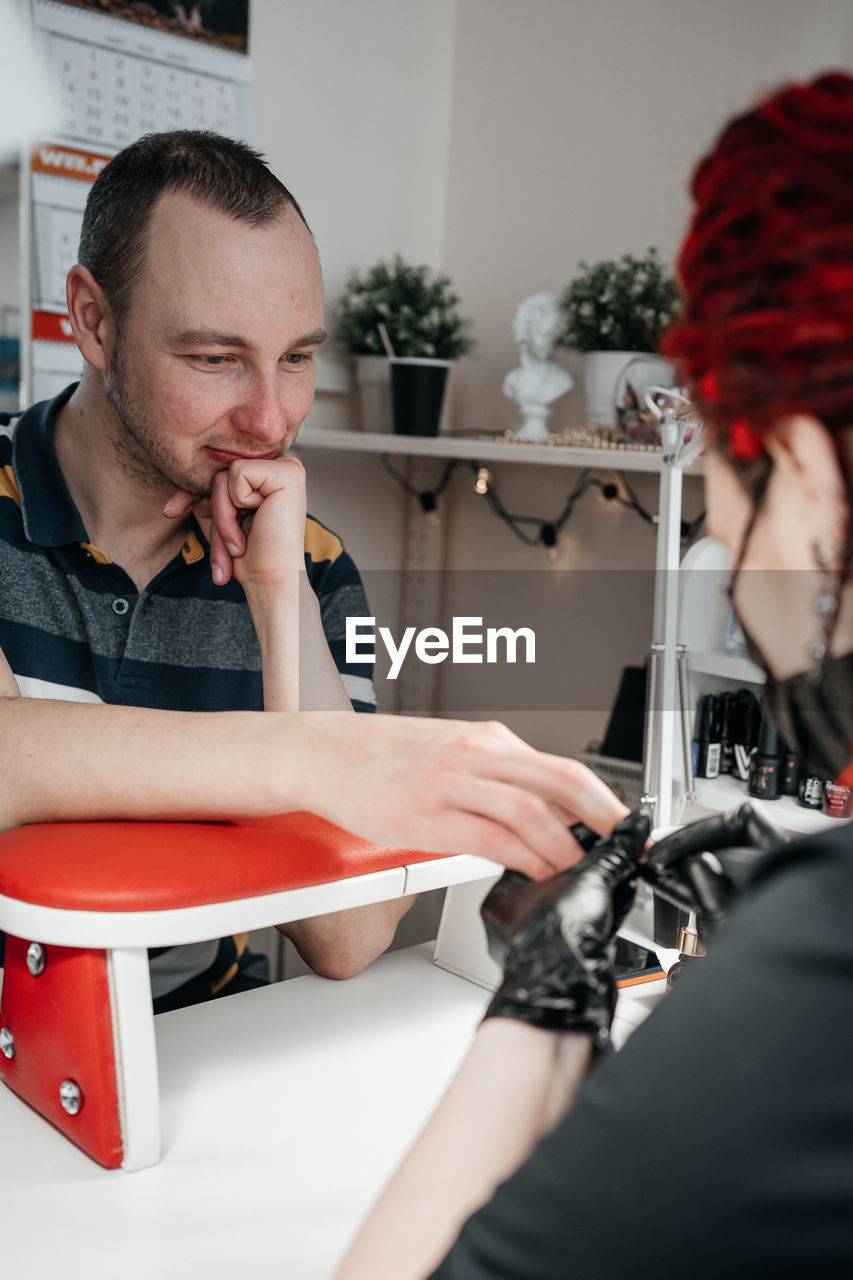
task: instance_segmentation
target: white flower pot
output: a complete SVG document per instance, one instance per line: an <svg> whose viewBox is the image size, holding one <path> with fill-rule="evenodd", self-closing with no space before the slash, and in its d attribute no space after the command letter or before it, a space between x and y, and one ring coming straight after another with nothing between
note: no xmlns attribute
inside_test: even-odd
<svg viewBox="0 0 853 1280"><path fill-rule="evenodd" d="M390 366L388 358L383 355L360 355L353 358L355 362L356 382L360 399L362 429L369 432L392 432L393 428Z"/></svg>
<svg viewBox="0 0 853 1280"><path fill-rule="evenodd" d="M651 386L674 386L675 374L672 364L653 353L622 351L587 352L584 356L584 384L587 408L587 423L616 425L616 407L621 403L627 383L631 384L642 406L645 389Z"/></svg>

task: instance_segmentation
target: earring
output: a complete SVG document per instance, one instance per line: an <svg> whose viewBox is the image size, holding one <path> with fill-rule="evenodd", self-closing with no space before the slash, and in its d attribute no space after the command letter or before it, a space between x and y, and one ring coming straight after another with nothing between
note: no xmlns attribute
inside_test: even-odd
<svg viewBox="0 0 853 1280"><path fill-rule="evenodd" d="M810 674L811 679L816 682L820 679L827 656L839 606L838 593L832 579L832 554L825 543L814 543L813 552L817 567L822 576L823 580L813 605L814 611L819 621L819 632L814 641L810 644L808 652L813 664Z"/></svg>

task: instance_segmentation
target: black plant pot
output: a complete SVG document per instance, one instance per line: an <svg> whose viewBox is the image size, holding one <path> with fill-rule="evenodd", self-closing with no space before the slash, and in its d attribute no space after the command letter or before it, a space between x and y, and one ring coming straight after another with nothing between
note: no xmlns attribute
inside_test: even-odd
<svg viewBox="0 0 853 1280"><path fill-rule="evenodd" d="M395 357L390 360L392 404L394 432L398 434L425 436L434 436L438 434L444 395L450 361L427 358L413 358Z"/></svg>

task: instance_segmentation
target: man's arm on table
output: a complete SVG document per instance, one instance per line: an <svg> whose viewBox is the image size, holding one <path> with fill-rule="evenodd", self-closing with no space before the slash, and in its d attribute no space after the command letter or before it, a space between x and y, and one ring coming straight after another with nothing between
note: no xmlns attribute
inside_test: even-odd
<svg viewBox="0 0 853 1280"><path fill-rule="evenodd" d="M339 713L178 712L22 698L4 657L0 653L0 830L32 822L100 820L222 820L308 810L372 842L439 853L465 853L489 858L539 879L577 860L579 850L566 825L580 820L601 833L610 829L625 808L603 784L578 762L537 752L502 725ZM84 749L91 767L81 772L68 765Z"/></svg>

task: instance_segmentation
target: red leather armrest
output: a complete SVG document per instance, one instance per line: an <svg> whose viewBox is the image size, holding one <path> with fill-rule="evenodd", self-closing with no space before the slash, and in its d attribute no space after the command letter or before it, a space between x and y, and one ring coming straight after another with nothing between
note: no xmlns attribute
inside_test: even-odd
<svg viewBox="0 0 853 1280"><path fill-rule="evenodd" d="M60 909L119 912L174 909L244 898L309 886L427 860L438 855L402 850L368 843L308 813L294 813L264 820L231 823L107 822L37 824L18 828L0 836L0 894L26 902Z"/></svg>

